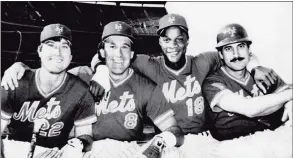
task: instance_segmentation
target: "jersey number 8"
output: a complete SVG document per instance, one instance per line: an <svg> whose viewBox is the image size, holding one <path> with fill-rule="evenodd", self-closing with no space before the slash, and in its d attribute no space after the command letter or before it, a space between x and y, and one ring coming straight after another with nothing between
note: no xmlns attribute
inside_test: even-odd
<svg viewBox="0 0 293 158"><path fill-rule="evenodd" d="M136 113L129 113L125 116L125 120L124 125L127 129L134 129L135 128L137 124L137 120L138 116Z"/></svg>

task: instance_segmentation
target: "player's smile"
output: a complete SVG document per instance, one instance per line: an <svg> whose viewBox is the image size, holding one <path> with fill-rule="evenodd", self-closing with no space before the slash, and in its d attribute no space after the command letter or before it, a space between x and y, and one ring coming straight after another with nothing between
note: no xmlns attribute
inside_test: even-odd
<svg viewBox="0 0 293 158"><path fill-rule="evenodd" d="M186 52L186 48L188 44L188 39L185 33L184 33L177 27L170 27L166 29L165 35L160 37L159 41L160 47L161 45L162 50L169 60L170 61L176 63L174 62L178 62L182 55Z"/></svg>

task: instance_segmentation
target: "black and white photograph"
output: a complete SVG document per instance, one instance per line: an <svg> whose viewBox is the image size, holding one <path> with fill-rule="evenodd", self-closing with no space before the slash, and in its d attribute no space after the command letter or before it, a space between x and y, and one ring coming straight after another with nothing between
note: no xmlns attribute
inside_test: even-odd
<svg viewBox="0 0 293 158"><path fill-rule="evenodd" d="M292 158L292 94L292 13L293 2L289 1L113 1L1 1L1 158Z"/></svg>

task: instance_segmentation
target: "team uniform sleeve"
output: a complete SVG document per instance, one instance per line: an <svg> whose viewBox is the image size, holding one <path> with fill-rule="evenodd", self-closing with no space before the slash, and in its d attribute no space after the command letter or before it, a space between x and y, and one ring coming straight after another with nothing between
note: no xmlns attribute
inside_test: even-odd
<svg viewBox="0 0 293 158"><path fill-rule="evenodd" d="M91 68L87 66L80 66L73 68L67 71L70 73L76 76L77 76L87 83L89 85L91 78L93 74L93 72Z"/></svg>
<svg viewBox="0 0 293 158"><path fill-rule="evenodd" d="M12 107L13 103L12 105L12 100L11 98L13 94L14 96L15 90L13 91L10 90L6 91L2 86L1 88L1 119L6 120L10 120L14 112Z"/></svg>
<svg viewBox="0 0 293 158"><path fill-rule="evenodd" d="M201 75L205 78L208 74L209 72L213 72L220 68L223 64L219 55L218 52L205 52L203 53L202 53L197 56L196 57L195 64L197 64L200 69L200 71Z"/></svg>
<svg viewBox="0 0 293 158"><path fill-rule="evenodd" d="M97 116L96 118L95 111L94 100L89 91L86 91L86 93L82 99L80 100L78 105L77 106L77 111L74 118L74 124L75 126L79 126L88 125L93 123L97 121Z"/></svg>
<svg viewBox="0 0 293 158"><path fill-rule="evenodd" d="M276 82L274 86L272 86L273 90L272 89L273 93L277 93L285 90L290 88L289 85L287 85L278 75L277 78Z"/></svg>
<svg viewBox="0 0 293 158"><path fill-rule="evenodd" d="M147 105L145 109L146 109L147 116L152 119L155 125L159 125L163 123L164 123L164 121L174 116L174 112L171 108L171 106L167 102L161 90L161 86L157 86L154 90L151 96L150 100Z"/></svg>
<svg viewBox="0 0 293 158"><path fill-rule="evenodd" d="M203 87L203 94L206 99L206 100L211 108L213 112L220 112L223 110L216 104L218 104L221 98L222 97L227 94L232 93L232 91L227 88L224 83L221 79L217 79L216 77L209 76L204 80Z"/></svg>
<svg viewBox="0 0 293 158"><path fill-rule="evenodd" d="M155 73L157 68L156 67L154 63L155 61L156 60L150 57L151 56L139 54L133 62L132 64L132 68L138 72L142 74L153 81L156 82L157 75L160 75L156 73Z"/></svg>

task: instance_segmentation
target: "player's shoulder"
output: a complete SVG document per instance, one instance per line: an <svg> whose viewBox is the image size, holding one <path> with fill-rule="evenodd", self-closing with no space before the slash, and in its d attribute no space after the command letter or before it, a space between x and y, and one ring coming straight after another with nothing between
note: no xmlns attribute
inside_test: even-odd
<svg viewBox="0 0 293 158"><path fill-rule="evenodd" d="M218 82L225 80L226 77L225 76L222 70L221 69L217 69L219 70L216 70L211 73L209 73L205 79L205 81L214 81L212 82L220 81Z"/></svg>
<svg viewBox="0 0 293 158"><path fill-rule="evenodd" d="M206 52L202 52L194 56L193 56L192 60L195 62L205 62L205 60L209 58L211 56L217 56L218 54L218 52L216 51L204 51Z"/></svg>
<svg viewBox="0 0 293 158"><path fill-rule="evenodd" d="M19 87L22 88L22 86L30 85L31 82L36 80L35 79L36 72L32 70L26 70L24 73L23 77L18 81L19 83Z"/></svg>
<svg viewBox="0 0 293 158"><path fill-rule="evenodd" d="M147 77L136 71L133 71L133 74L131 79L130 82L133 86L140 87L146 89L154 89L154 88L156 85L156 83L152 81L152 80Z"/></svg>
<svg viewBox="0 0 293 158"><path fill-rule="evenodd" d="M70 73L67 73L68 79L69 84L73 87L77 88L81 91L89 90L88 89L88 84L77 76L74 75Z"/></svg>

